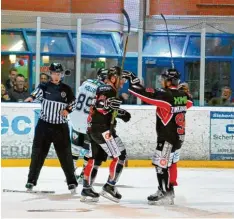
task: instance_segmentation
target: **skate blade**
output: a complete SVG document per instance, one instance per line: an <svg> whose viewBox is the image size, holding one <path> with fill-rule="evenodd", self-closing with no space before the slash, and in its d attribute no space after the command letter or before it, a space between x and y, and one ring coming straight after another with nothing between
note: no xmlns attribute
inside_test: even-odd
<svg viewBox="0 0 234 219"><path fill-rule="evenodd" d="M90 197L86 196L81 196L80 201L81 202L94 203L99 201L99 197L95 198Z"/></svg>
<svg viewBox="0 0 234 219"><path fill-rule="evenodd" d="M162 206L174 205L174 200L168 199L160 199L162 200L154 201L148 201L149 206L150 205L154 205L160 206L164 205Z"/></svg>
<svg viewBox="0 0 234 219"><path fill-rule="evenodd" d="M43 191L34 190L30 189L32 190L26 189L28 190L15 190L7 189L3 189L3 192L19 193L24 193L39 194L54 194L55 192L56 191L51 191L47 190L49 191L43 190L45 191L41 190Z"/></svg>
<svg viewBox="0 0 234 219"><path fill-rule="evenodd" d="M72 189L70 190L69 190L71 194L72 195L76 195L77 194L76 189Z"/></svg>
<svg viewBox="0 0 234 219"><path fill-rule="evenodd" d="M103 189L99 194L103 197L107 199L116 203L119 203L120 199L115 198L105 191Z"/></svg>

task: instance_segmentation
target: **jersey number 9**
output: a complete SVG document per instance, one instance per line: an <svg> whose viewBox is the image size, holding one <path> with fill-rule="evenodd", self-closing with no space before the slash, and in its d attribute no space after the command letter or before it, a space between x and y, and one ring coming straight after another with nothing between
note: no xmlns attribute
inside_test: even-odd
<svg viewBox="0 0 234 219"><path fill-rule="evenodd" d="M175 120L178 127L177 129L177 133L180 135L184 135L185 133L185 115L182 113L180 113L176 115Z"/></svg>

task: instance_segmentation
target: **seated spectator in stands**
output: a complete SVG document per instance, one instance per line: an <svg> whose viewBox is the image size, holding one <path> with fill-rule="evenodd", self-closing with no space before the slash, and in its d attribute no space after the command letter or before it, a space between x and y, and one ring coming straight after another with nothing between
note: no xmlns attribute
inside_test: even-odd
<svg viewBox="0 0 234 219"><path fill-rule="evenodd" d="M9 90L14 87L15 83L15 79L17 75L17 69L15 68L11 68L9 71L9 78L6 82L5 86L7 90Z"/></svg>
<svg viewBox="0 0 234 219"><path fill-rule="evenodd" d="M222 92L221 97L215 97L211 99L208 103L209 106L229 106L234 105L234 104L231 100L232 91L230 87L225 86L225 87L222 88Z"/></svg>
<svg viewBox="0 0 234 219"><path fill-rule="evenodd" d="M121 93L120 92L119 97L122 102L122 104L126 104L129 97L130 96L126 93Z"/></svg>
<svg viewBox="0 0 234 219"><path fill-rule="evenodd" d="M9 90L9 96L11 100L11 102L22 102L30 95L28 91L25 87L25 78L22 74L18 74L16 77L16 79L15 86Z"/></svg>
<svg viewBox="0 0 234 219"><path fill-rule="evenodd" d="M41 73L40 76L40 83L41 83L44 84L42 83L47 83L49 79L49 76L45 73Z"/></svg>
<svg viewBox="0 0 234 219"><path fill-rule="evenodd" d="M1 102L9 102L10 100L9 96L5 87L4 84L1 84Z"/></svg>

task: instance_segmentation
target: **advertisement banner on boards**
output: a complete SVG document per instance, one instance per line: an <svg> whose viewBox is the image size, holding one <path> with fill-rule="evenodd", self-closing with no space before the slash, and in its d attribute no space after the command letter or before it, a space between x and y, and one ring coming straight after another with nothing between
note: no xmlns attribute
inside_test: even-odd
<svg viewBox="0 0 234 219"><path fill-rule="evenodd" d="M34 134L34 130L38 120L40 111L40 104L32 104L8 103L1 107L1 155L3 159L15 158L24 159L31 157L31 151L33 140ZM55 158L56 154L52 144L52 146L48 154L48 158Z"/></svg>
<svg viewBox="0 0 234 219"><path fill-rule="evenodd" d="M213 160L234 160L234 112L225 112L211 111L210 114L210 159Z"/></svg>
<svg viewBox="0 0 234 219"><path fill-rule="evenodd" d="M30 103L4 103L1 107L1 155L3 159L17 158L18 159L27 159L31 157L31 151L33 142L34 134L35 127L39 118L40 112L40 104ZM56 153L52 142L47 158L57 158ZM86 152L83 148L83 150L79 150L80 157L83 157Z"/></svg>

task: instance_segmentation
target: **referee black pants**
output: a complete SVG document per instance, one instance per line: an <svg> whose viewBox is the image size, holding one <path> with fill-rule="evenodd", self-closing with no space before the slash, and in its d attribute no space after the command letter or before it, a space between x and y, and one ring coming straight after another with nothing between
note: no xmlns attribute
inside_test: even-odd
<svg viewBox="0 0 234 219"><path fill-rule="evenodd" d="M32 149L31 160L28 177L28 183L32 183L36 186L41 169L48 154L50 147L51 143L53 143L54 147L62 168L66 177L67 184L73 184L78 185L74 173L74 168L71 150L71 144L68 125L67 123L63 124L53 124L42 121L40 118L35 129L35 133L33 143Z"/></svg>

